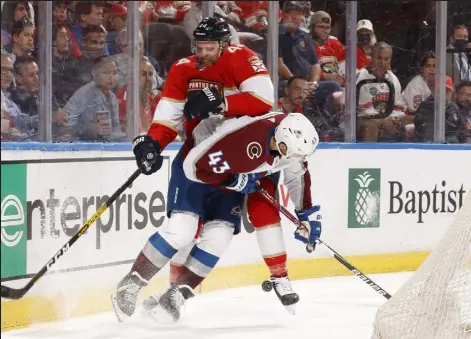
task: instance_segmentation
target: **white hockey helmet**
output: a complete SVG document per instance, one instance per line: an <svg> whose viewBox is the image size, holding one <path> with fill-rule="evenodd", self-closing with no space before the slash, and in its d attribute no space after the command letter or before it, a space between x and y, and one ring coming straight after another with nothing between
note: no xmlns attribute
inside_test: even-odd
<svg viewBox="0 0 471 339"><path fill-rule="evenodd" d="M283 119L277 127L274 135L278 150L282 154L279 146L281 143L285 144L287 151L285 157L295 157L304 158L308 157L314 153L319 143L319 137L317 132L311 121L301 113L289 113L286 118Z"/></svg>

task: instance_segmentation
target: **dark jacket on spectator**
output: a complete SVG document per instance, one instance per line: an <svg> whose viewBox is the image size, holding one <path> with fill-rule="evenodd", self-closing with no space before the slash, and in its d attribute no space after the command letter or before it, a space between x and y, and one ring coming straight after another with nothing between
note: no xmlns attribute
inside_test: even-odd
<svg viewBox="0 0 471 339"><path fill-rule="evenodd" d="M60 59L53 56L52 65L52 86L53 92L60 106L63 107L78 88L88 82L79 83L77 80L80 76L79 72L80 68L76 67L77 61L72 59ZM86 78L91 79L91 74L90 77Z"/></svg>
<svg viewBox="0 0 471 339"><path fill-rule="evenodd" d="M38 110L39 98L37 94L32 94L20 87L12 87L7 90L10 94L10 99L16 103L22 112L30 116L38 115Z"/></svg>
<svg viewBox="0 0 471 339"><path fill-rule="evenodd" d="M460 142L463 143L471 143L471 107L460 107L459 117L460 119L460 123L458 127L458 137Z"/></svg>
<svg viewBox="0 0 471 339"><path fill-rule="evenodd" d="M435 116L434 101L434 97L431 95L425 100L419 106L414 117L415 133L416 133L417 141L422 142L431 142L434 138L434 120ZM445 141L448 143L459 143L458 136L458 130L460 125L461 125L459 116L459 107L453 102L449 102L445 108Z"/></svg>

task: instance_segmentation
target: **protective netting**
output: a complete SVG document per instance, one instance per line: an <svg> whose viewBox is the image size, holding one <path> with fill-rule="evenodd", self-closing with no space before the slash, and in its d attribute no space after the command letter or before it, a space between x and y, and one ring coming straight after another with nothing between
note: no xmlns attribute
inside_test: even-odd
<svg viewBox="0 0 471 339"><path fill-rule="evenodd" d="M455 220L437 246L414 274L395 295L378 310L374 324L373 339L471 339L471 193L469 193L462 206Z"/></svg>

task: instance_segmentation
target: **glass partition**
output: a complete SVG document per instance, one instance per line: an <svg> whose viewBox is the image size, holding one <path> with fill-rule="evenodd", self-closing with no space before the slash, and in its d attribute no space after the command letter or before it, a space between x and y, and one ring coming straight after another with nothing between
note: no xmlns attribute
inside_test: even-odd
<svg viewBox="0 0 471 339"><path fill-rule="evenodd" d="M450 143L471 143L471 42L470 38L471 22L471 3L460 1L447 1L446 22L446 41L443 42L446 47L445 55L446 89L446 104L444 120L444 126L445 142Z"/></svg>
<svg viewBox="0 0 471 339"><path fill-rule="evenodd" d="M192 32L203 15L211 13L226 18L233 28L234 42L244 44L255 51L269 68L275 87L277 102L274 108L286 111L302 111L314 122L323 141L395 142L438 142L457 143L470 142L470 44L469 37L471 4L463 1L331 1L181 1L177 2L69 1L2 1L2 62L1 83L2 141L43 141L66 142L95 141L107 142L130 141L137 134L146 132L150 124L170 67L174 61L192 54Z"/></svg>
<svg viewBox="0 0 471 339"><path fill-rule="evenodd" d="M433 96L437 75L435 46L436 8L435 2L393 1L374 1L364 0L358 2L357 21L357 71L356 88L357 142L407 142L433 140L434 125L433 120L434 107ZM427 121L421 122L423 109L431 108L432 122Z"/></svg>

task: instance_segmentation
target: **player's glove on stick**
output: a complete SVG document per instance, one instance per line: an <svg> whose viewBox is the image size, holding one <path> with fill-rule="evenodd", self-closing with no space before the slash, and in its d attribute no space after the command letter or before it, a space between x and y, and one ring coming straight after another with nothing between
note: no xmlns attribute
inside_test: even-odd
<svg viewBox="0 0 471 339"><path fill-rule="evenodd" d="M259 173L243 173L234 175L234 181L230 184L224 187L225 188L236 191L243 194L250 194L256 192L258 183L257 182L263 175Z"/></svg>
<svg viewBox="0 0 471 339"><path fill-rule="evenodd" d="M144 136L139 136L134 139L132 145L133 152L136 158L137 166L141 169L143 174L148 175L154 173L160 169L163 163L163 158L160 153L161 153L161 149L159 143L154 140L154 139L147 135L142 135Z"/></svg>
<svg viewBox="0 0 471 339"><path fill-rule="evenodd" d="M295 239L299 240L306 244L311 244L315 249L316 239L321 236L322 226L321 224L322 220L322 216L320 212L320 205L316 205L308 210L296 211L296 214L299 220L305 227L300 227L295 231L294 235Z"/></svg>
<svg viewBox="0 0 471 339"><path fill-rule="evenodd" d="M195 117L202 119L206 119L212 114L218 114L223 110L222 103L222 98L218 91L216 87L207 87L202 90L191 96L185 104L184 109L184 114L190 121Z"/></svg>

